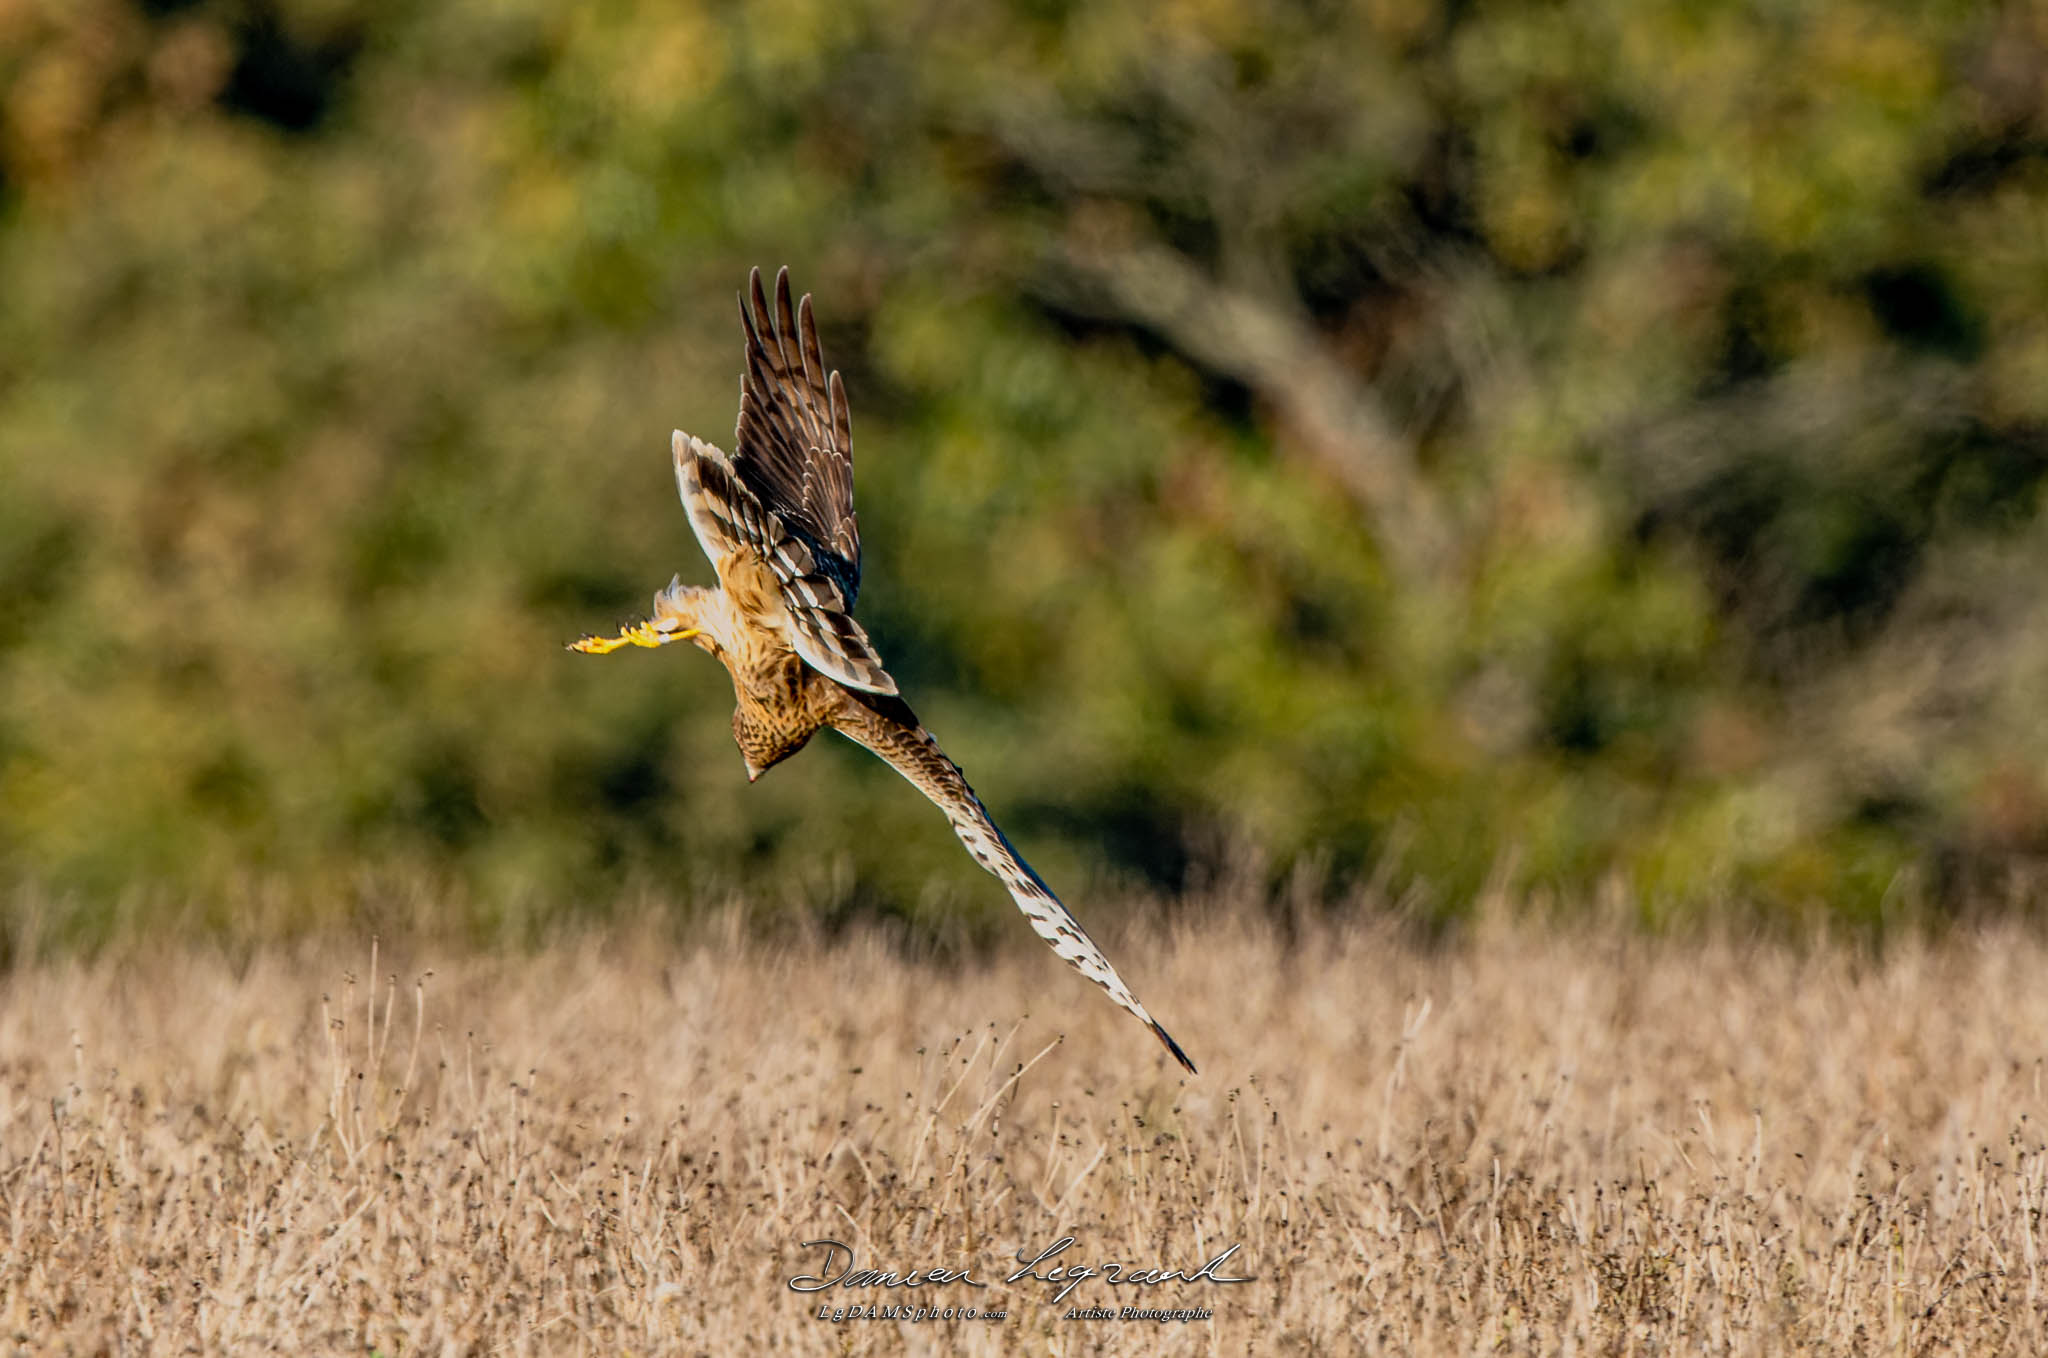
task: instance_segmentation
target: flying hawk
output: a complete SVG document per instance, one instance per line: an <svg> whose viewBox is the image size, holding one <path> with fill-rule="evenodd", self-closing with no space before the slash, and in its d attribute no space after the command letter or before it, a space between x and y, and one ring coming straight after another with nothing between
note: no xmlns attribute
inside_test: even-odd
<svg viewBox="0 0 2048 1358"><path fill-rule="evenodd" d="M847 402L838 371L825 370L808 294L792 309L787 269L778 273L772 310L757 269L740 301L746 358L734 455L677 430L672 437L673 468L690 524L718 579L716 588L684 586L678 577L654 598L653 616L609 638L585 637L570 649L604 655L627 645L653 648L688 639L721 661L732 677L737 703L732 726L750 781L800 749L820 729L828 726L878 754L938 806L975 860L1001 880L1033 928L1058 954L1149 1028L1190 1074L1196 1068L1172 1037L1150 1016L1095 942L996 826L966 780L902 698L865 632L852 616L860 575L860 543L852 499L852 460Z"/></svg>

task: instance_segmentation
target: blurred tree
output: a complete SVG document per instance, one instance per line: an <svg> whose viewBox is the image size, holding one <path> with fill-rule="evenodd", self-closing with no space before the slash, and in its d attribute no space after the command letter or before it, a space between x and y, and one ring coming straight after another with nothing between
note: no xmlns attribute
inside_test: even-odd
<svg viewBox="0 0 2048 1358"><path fill-rule="evenodd" d="M861 608L892 669L1050 876L1120 875L1170 888L1248 847L1279 873L1311 861L1336 880L1390 856L1453 907L1496 867L1566 887L1620 872L1655 910L1720 898L1868 913L1903 898L1986 899L2033 880L2048 846L2048 532L2038 511L2048 464L2048 20L2028 6L1565 4L1543 6L1194 0L1160 7L827 3L396 6L381 0L0 1L0 874L71 890L80 918L140 885L178 894L273 878L319 894L414 870L461 881L486 927L587 907L635 881L841 910L1001 909L922 804L852 752L823 748L747 790L727 740L722 675L672 655L588 668L558 643L631 614L674 567L702 575L667 483L666 430L729 430L739 343L730 295L750 265L791 264L852 394L869 565Z"/></svg>

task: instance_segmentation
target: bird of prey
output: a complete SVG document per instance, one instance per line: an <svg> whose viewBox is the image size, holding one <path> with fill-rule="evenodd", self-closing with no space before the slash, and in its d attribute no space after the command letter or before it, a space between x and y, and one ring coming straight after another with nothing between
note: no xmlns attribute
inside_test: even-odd
<svg viewBox="0 0 2048 1358"><path fill-rule="evenodd" d="M849 412L839 372L825 370L808 294L792 309L787 268L778 274L772 308L757 268L739 302L746 351L734 454L679 431L672 435L673 469L691 528L717 575L716 588L685 586L676 578L654 598L653 616L608 638L585 637L570 648L593 654L691 641L725 664L737 696L732 728L750 781L796 752L821 728L830 727L876 753L939 807L974 859L1003 883L1033 928L1058 954L1149 1028L1190 1074L1196 1069L1175 1040L1150 1016L1095 942L996 826L965 778L908 706L852 611L860 579L860 544L853 504Z"/></svg>

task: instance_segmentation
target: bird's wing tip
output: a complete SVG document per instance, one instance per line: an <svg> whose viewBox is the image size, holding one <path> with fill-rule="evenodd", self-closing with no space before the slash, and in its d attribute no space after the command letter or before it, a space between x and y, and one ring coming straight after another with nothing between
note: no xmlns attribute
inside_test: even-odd
<svg viewBox="0 0 2048 1358"><path fill-rule="evenodd" d="M1177 1043L1155 1019L1150 1025L1153 1031L1180 1065L1186 1069L1189 1074L1195 1075L1199 1073L1194 1064Z"/></svg>

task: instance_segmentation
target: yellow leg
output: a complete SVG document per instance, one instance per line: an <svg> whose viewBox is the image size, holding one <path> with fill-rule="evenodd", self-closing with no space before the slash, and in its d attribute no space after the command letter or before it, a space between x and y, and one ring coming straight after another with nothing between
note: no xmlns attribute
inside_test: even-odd
<svg viewBox="0 0 2048 1358"><path fill-rule="evenodd" d="M569 644L568 649L578 652L601 655L608 654L627 645L655 649L667 644L692 638L700 633L702 629L696 628L671 631L658 630L650 621L643 621L623 629L616 637L603 638L590 636Z"/></svg>

